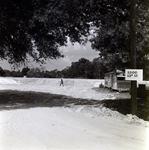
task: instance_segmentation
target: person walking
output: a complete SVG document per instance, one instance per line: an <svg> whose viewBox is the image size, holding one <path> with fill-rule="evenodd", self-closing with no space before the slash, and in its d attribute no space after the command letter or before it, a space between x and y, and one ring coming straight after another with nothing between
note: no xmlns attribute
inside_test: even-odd
<svg viewBox="0 0 149 150"><path fill-rule="evenodd" d="M63 85L64 87L63 79L61 79L60 86Z"/></svg>

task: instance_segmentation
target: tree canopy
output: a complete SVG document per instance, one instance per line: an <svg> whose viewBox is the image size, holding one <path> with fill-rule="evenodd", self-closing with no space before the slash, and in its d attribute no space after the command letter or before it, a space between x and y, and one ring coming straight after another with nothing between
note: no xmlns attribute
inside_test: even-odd
<svg viewBox="0 0 149 150"><path fill-rule="evenodd" d="M100 51L100 56L105 59L109 59L113 58L113 66L116 67L112 69L122 69L129 68L130 66L130 13L130 5L129 0L125 1L111 0L107 1L106 1L104 14L99 14L102 16L100 20L100 26L95 31L92 38L91 37L92 48L98 51ZM149 67L149 14L149 2L145 0L143 1L136 0L137 3L136 8L137 39L137 44L136 48L137 52L137 68L145 69L144 70L145 75L147 78L148 74L147 71Z"/></svg>
<svg viewBox="0 0 149 150"><path fill-rule="evenodd" d="M129 0L124 1L118 0L48 0L27 0L23 1L15 0L1 0L0 5L0 59L7 59L11 63L21 63L26 62L29 56L34 60L38 62L42 62L46 59L56 59L64 55L59 51L59 47L67 44L67 40L68 36L72 43L75 42L84 43L87 37L90 33L91 27L94 27L95 31L91 40L92 46L95 50L99 51L102 58L109 59L109 56L113 58L118 61L113 61L115 66L123 68L129 65L130 59L130 47L129 43L130 39L129 25L130 17L130 8ZM137 56L138 68L142 68L147 69L149 62L148 56L149 52L149 9L148 0L137 0L136 10L137 8Z"/></svg>
<svg viewBox="0 0 149 150"><path fill-rule="evenodd" d="M63 56L58 47L66 45L67 41L67 37L69 37L71 42L77 42L81 43L88 34L90 26L90 16L93 15L90 11L90 0L70 0L27 0L23 1L15 0L1 0L0 5L0 59L7 59L11 63L17 63L24 62L30 56L36 61L41 62L45 59L55 59Z"/></svg>

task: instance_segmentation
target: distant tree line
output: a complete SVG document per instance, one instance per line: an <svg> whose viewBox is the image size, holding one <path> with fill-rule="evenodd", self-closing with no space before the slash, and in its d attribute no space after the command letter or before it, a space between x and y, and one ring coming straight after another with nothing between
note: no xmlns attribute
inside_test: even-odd
<svg viewBox="0 0 149 150"><path fill-rule="evenodd" d="M76 78L95 79L100 79L104 78L105 73L115 70L113 69L115 68L119 70L125 70L125 68L120 65L118 64L120 63L115 64L114 57L111 57L111 59L105 60L104 58L98 57L99 58L94 58L93 61L89 61L88 59L82 58L75 62L72 62L71 66L67 67L61 71L56 69L55 70L47 71L46 69L46 71L42 68L37 68L39 67L34 68L30 68L26 67L21 70L17 71L11 70L13 71L7 70L3 70L1 66L0 69L0 76L7 77L27 77L46 78ZM145 76L147 76L149 77L149 73L148 75L145 75L149 72L147 70L144 74L144 80L149 80L149 78L146 77Z"/></svg>
<svg viewBox="0 0 149 150"><path fill-rule="evenodd" d="M46 78L62 78L60 77L69 78L85 78L89 79L98 78L102 78L104 77L104 73L108 71L109 70L106 64L107 63L102 62L102 59L100 58L96 58L92 61L90 61L84 58L82 58L77 61L78 62L72 62L71 66L67 67L61 71L57 70L57 69L50 71L46 71L42 68L37 68L39 67L34 68L30 68L26 67L21 70L16 71L12 70L13 71L7 70L3 70L2 66L1 68L0 66L0 76L7 77L25 77L23 76L29 77Z"/></svg>

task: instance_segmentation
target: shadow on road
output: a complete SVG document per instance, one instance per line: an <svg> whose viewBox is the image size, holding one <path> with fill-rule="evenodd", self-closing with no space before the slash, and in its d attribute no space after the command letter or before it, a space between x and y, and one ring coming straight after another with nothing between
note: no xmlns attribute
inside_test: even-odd
<svg viewBox="0 0 149 150"><path fill-rule="evenodd" d="M97 107L101 105L102 105L113 110L115 110L125 115L131 113L131 100L129 99L124 99L108 100L104 100L100 101L98 100L74 98L62 95L51 94L47 93L37 92L29 92L17 91L3 90L5 91L0 91L0 110L5 110L18 109L27 108L25 109L36 107L69 107L73 105L91 105ZM149 100L146 100L143 104L141 99L138 99L138 113L137 115L138 117L149 121Z"/></svg>

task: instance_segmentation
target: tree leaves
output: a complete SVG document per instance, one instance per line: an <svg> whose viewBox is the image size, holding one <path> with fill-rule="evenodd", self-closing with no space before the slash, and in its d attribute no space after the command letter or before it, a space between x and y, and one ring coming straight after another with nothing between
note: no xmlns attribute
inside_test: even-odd
<svg viewBox="0 0 149 150"><path fill-rule="evenodd" d="M1 38L0 45L0 59L7 59L11 63L22 63L28 59L28 56L32 57L35 61L39 62L43 62L44 59L56 59L63 56L59 51L58 47L66 45L67 41L67 37L70 37L71 42L78 42L82 43L84 37L88 35L90 26L89 21L90 15L88 10L89 6L88 1L84 1L72 0L73 1L65 0L32 0L20 1L14 0L10 1L6 0L2 0L0 4L0 40Z"/></svg>
<svg viewBox="0 0 149 150"><path fill-rule="evenodd" d="M118 57L115 59L121 59L123 60L116 64L114 60L113 63L116 68L121 65L121 68L125 68L130 66L130 31L129 24L130 18L129 1L111 0L107 1L103 1L105 2L104 12L100 14L101 16L99 29L98 27L90 40L92 44L92 48L93 48L98 51L100 51L100 55L101 57L107 59L105 60L110 59L109 55L115 58L116 54L117 56L123 56L122 57ZM149 13L148 12L149 10L147 6L149 6L147 2L145 0L144 2L137 0L137 7L136 5L137 13L137 48L136 46L137 52L137 57L138 67L144 69L144 72L146 72L147 66L147 58L146 60L147 54L148 56L147 50L149 47L149 43L146 41L149 41L149 33L148 29L149 21L147 18L149 17Z"/></svg>
<svg viewBox="0 0 149 150"><path fill-rule="evenodd" d="M91 40L92 44L92 47L96 50L100 51L101 57L106 58L109 54L113 55L113 59L119 52L125 60L130 61L129 57L130 49L129 43L130 39L129 30L129 21L130 17L129 8L129 0L124 1L118 0L70 0L27 0L23 1L13 0L1 0L0 5L0 59L7 59L11 63L23 63L28 60L29 57L32 57L34 61L43 63L45 59L56 59L63 56L59 49L60 45L61 46L67 45L67 40L68 36L72 43L77 42L83 44L86 39L90 33L91 27L96 29ZM144 1L137 0L137 42L138 60L141 60L142 65L138 64L138 66L143 67L143 62L147 62L149 34L149 19L148 0L142 0ZM124 62L122 60L122 67Z"/></svg>

